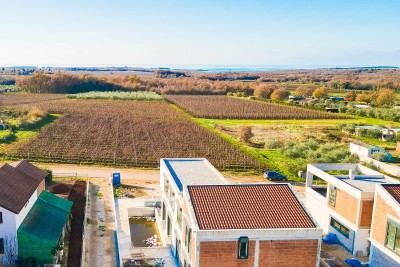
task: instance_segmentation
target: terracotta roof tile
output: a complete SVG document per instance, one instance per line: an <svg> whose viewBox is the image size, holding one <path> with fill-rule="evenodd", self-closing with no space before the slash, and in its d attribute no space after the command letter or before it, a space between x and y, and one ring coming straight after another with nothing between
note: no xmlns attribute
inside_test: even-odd
<svg viewBox="0 0 400 267"><path fill-rule="evenodd" d="M43 180L47 174L46 172L33 165L26 161L22 161L15 164L16 168L8 164L4 164L0 169L0 206L6 209L11 211L16 214L18 214Z"/></svg>
<svg viewBox="0 0 400 267"><path fill-rule="evenodd" d="M400 204L400 185L398 184L386 184L382 185L391 196Z"/></svg>
<svg viewBox="0 0 400 267"><path fill-rule="evenodd" d="M316 226L299 201L291 189L288 184L274 184L270 185L264 184L257 184L253 185L227 185L187 186L188 190L200 230L233 229L259 229L282 228L315 228Z"/></svg>

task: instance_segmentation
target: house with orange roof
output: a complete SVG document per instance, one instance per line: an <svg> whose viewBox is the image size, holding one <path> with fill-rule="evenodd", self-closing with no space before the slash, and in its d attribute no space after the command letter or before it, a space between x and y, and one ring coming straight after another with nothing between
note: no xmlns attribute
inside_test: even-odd
<svg viewBox="0 0 400 267"><path fill-rule="evenodd" d="M292 266L295 261L297 266L319 266L322 230L313 219L299 200L290 184L229 184L221 174L205 159L161 159L160 170L160 183L162 192L161 227L161 234L168 238L174 255L177 259L180 266L188 267L201 266L230 266Z"/></svg>

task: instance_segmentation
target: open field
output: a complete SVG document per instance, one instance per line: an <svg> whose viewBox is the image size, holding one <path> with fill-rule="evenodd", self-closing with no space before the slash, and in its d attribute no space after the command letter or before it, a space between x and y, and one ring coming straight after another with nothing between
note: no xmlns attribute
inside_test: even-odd
<svg viewBox="0 0 400 267"><path fill-rule="evenodd" d="M261 170L266 168L255 159L248 155L219 136L190 120L188 117L161 101L118 101L90 100L72 100L64 99L33 103L35 107L54 113L63 114L60 119L45 128L28 142L24 143L10 151L2 152L3 157L11 159L24 158L32 161L70 163L81 163L119 166L156 168L161 157L206 157L218 168L222 170Z"/></svg>
<svg viewBox="0 0 400 267"><path fill-rule="evenodd" d="M18 105L27 104L31 105L37 103L41 103L52 100L61 99L65 98L65 95L59 94L29 94L17 93L19 94L11 93L7 93L3 94L0 94L0 106L11 106Z"/></svg>
<svg viewBox="0 0 400 267"><path fill-rule="evenodd" d="M198 95L194 96L186 95L165 95L166 99L172 102L195 117L222 119L268 119L272 120L279 119L329 119L344 118L341 115L319 111L309 110L296 107L292 107L275 104L264 103L257 101L250 101L224 96L212 96Z"/></svg>

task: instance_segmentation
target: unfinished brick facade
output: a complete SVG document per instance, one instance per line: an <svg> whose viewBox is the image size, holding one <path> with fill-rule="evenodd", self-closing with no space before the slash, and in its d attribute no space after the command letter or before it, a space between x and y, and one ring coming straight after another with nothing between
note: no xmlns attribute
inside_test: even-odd
<svg viewBox="0 0 400 267"><path fill-rule="evenodd" d="M318 244L318 240L288 240L260 241L259 266L268 267L272 267L276 266L287 267L296 266L301 267L316 266L317 262Z"/></svg>
<svg viewBox="0 0 400 267"><path fill-rule="evenodd" d="M39 196L45 188L45 180L42 180L42 181L39 185L37 189L37 195Z"/></svg>
<svg viewBox="0 0 400 267"><path fill-rule="evenodd" d="M342 190L338 189L337 189L335 206L329 206L345 218L351 222L355 224L356 224L357 220L358 208L358 200Z"/></svg>
<svg viewBox="0 0 400 267"><path fill-rule="evenodd" d="M248 259L237 259L238 247L238 241L212 241L208 242L200 242L200 266L215 267L254 267L255 241L249 241L249 252Z"/></svg>
<svg viewBox="0 0 400 267"><path fill-rule="evenodd" d="M376 207L374 216L375 218L372 228L373 228L371 235L372 238L382 245L385 245L387 226L387 214L389 214L396 218L400 220L400 218L394 210L386 203L382 197L378 194L376 200L375 198L376 203Z"/></svg>
<svg viewBox="0 0 400 267"><path fill-rule="evenodd" d="M359 226L362 227L370 228L372 221L373 206L374 202L373 200L367 200L361 202L361 210L360 221Z"/></svg>

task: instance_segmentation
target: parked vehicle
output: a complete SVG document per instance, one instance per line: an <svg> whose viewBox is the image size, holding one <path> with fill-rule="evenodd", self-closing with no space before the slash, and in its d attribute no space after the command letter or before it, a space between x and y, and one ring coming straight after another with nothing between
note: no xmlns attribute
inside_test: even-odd
<svg viewBox="0 0 400 267"><path fill-rule="evenodd" d="M265 172L264 173L264 177L269 180L271 181L274 180L287 181L287 177L275 171L267 171Z"/></svg>

